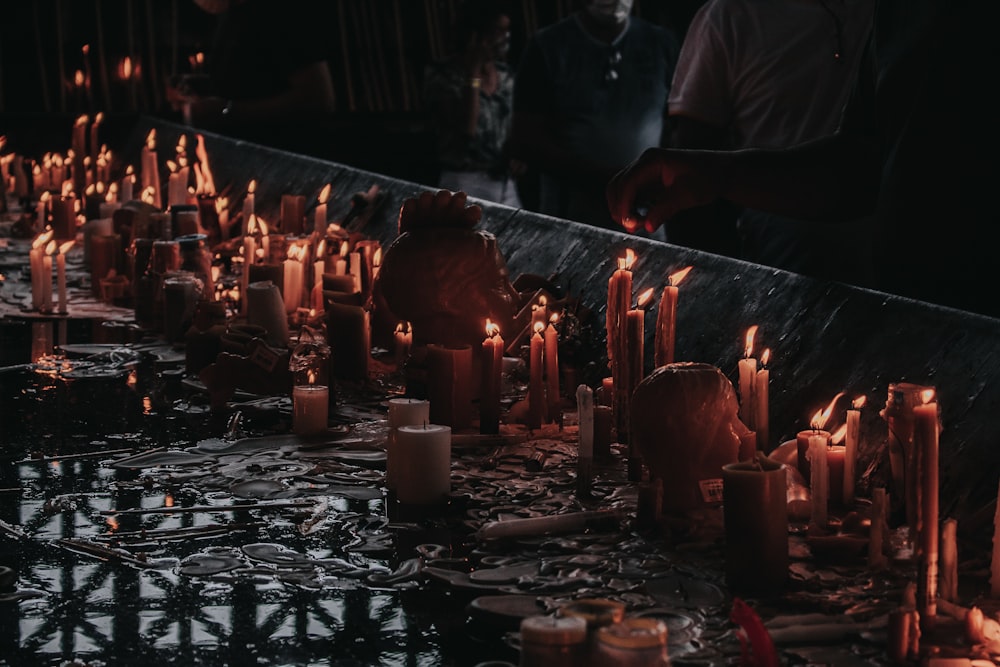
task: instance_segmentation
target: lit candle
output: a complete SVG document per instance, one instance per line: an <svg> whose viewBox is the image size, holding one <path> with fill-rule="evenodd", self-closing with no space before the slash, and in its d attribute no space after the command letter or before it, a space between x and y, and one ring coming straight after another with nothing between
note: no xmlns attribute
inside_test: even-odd
<svg viewBox="0 0 1000 667"><path fill-rule="evenodd" d="M528 415L528 427L534 429L540 428L542 423L545 403L544 399L543 362L544 341L543 336L544 324L539 322L535 324L534 332L530 340L529 361Z"/></svg>
<svg viewBox="0 0 1000 667"><path fill-rule="evenodd" d="M249 183L247 188L247 192L243 201L242 209L243 233L245 236L250 231L249 227L251 218L255 215L255 192L257 184L256 180L252 179Z"/></svg>
<svg viewBox="0 0 1000 667"><path fill-rule="evenodd" d="M56 258L57 264L58 313L66 314L68 305L67 294L66 263L66 254L74 244L72 240L59 246L58 254Z"/></svg>
<svg viewBox="0 0 1000 667"><path fill-rule="evenodd" d="M54 239L47 244L42 260L42 275L41 279L42 295L42 301L40 309L44 312L52 312L52 293L53 271L53 264L52 257L58 247Z"/></svg>
<svg viewBox="0 0 1000 667"><path fill-rule="evenodd" d="M756 324L748 328L745 337L744 357L738 361L738 376L740 395L739 411L738 415L741 421L751 430L755 430L755 416L753 410L754 403L753 396L754 385L757 368L757 360L752 357L755 334L759 328Z"/></svg>
<svg viewBox="0 0 1000 667"><path fill-rule="evenodd" d="M814 435L809 438L808 451L808 459L810 464L811 482L811 523L821 528L826 527L828 520L828 497L829 477L827 461L828 438L821 435Z"/></svg>
<svg viewBox="0 0 1000 667"><path fill-rule="evenodd" d="M626 315L625 363L627 367L623 378L625 383L622 392L615 392L625 394L617 402L623 421L626 425L631 425L631 396L644 377L644 345L645 335L644 330L645 306L653 296L654 288L649 288L639 295L635 308L629 310ZM626 440L619 432L619 441L629 443L628 452L628 477L630 481L640 481L642 473L642 458L637 448L630 438Z"/></svg>
<svg viewBox="0 0 1000 667"><path fill-rule="evenodd" d="M29 264L31 272L32 288L32 307L37 310L41 310L43 295L43 274L44 264L43 260L47 245L52 241L53 233L51 229L41 234L33 240L29 255Z"/></svg>
<svg viewBox="0 0 1000 667"><path fill-rule="evenodd" d="M594 398L592 389L587 384L579 384L576 394L579 428L578 435L579 441L578 446L577 487L578 493L589 493L591 481L594 452Z"/></svg>
<svg viewBox="0 0 1000 667"><path fill-rule="evenodd" d="M471 423L472 351L471 345L450 345L427 344L427 391L430 402L431 421L438 424L444 424L456 429L465 428Z"/></svg>
<svg viewBox="0 0 1000 667"><path fill-rule="evenodd" d="M187 183L188 171L185 169L180 169L177 164L171 160L167 160L168 173L168 207L180 206L186 204L187 198Z"/></svg>
<svg viewBox="0 0 1000 667"><path fill-rule="evenodd" d="M141 152L141 172L143 192L151 192L152 205L162 209L158 163L155 140L156 136L156 129L152 128L148 133L145 144Z"/></svg>
<svg viewBox="0 0 1000 667"><path fill-rule="evenodd" d="M287 257L283 262L283 296L286 312L291 313L295 312L302 304L303 280L304 268L302 260L306 250L304 246L290 245L287 251Z"/></svg>
<svg viewBox="0 0 1000 667"><path fill-rule="evenodd" d="M844 392L840 392L834 397L826 408L817 411L810 420L810 429L799 431L796 436L797 444L797 462L799 470L805 480L811 480L810 466L808 456L809 438L815 435L823 436L829 444L832 434L824 428L829 422L836 403Z"/></svg>
<svg viewBox="0 0 1000 667"><path fill-rule="evenodd" d="M936 616L936 610L939 546L939 429L938 404L934 399L934 389L927 389L922 396L924 403L914 407L914 446L920 458L920 506L921 510L918 570L918 609L922 623Z"/></svg>
<svg viewBox="0 0 1000 667"><path fill-rule="evenodd" d="M411 398L393 398L388 400L388 413L387 464L385 482L388 489L392 491L396 491L396 469L399 463L396 448L396 435L399 427L409 425L422 425L430 422L429 410L430 404L427 400Z"/></svg>
<svg viewBox="0 0 1000 667"><path fill-rule="evenodd" d="M132 201L134 197L134 185L136 181L133 165L127 166L125 174L120 183L120 197L121 201L126 202Z"/></svg>
<svg viewBox="0 0 1000 667"><path fill-rule="evenodd" d="M635 252L628 248L624 257L618 259L618 267L609 280L608 299L606 320L607 338L607 354L611 369L613 382L618 391L613 392L613 417L619 441L626 441L629 427L623 404L627 397L626 389L629 385L627 378L628 369L625 351L627 335L627 314L630 307L632 286L632 273L631 268L635 260Z"/></svg>
<svg viewBox="0 0 1000 667"><path fill-rule="evenodd" d="M403 504L428 505L444 503L451 490L451 440L452 430L448 425L425 424L421 425L406 425L398 427L393 451L399 465L394 465L397 499Z"/></svg>
<svg viewBox="0 0 1000 667"><path fill-rule="evenodd" d="M676 312L679 284L687 275L693 267L689 266L670 275L662 293L657 315L654 348L654 365L658 367L674 362L675 356L676 321Z"/></svg>
<svg viewBox="0 0 1000 667"><path fill-rule="evenodd" d="M558 319L558 314L553 313L548 324L545 328L544 335L544 358L548 422L561 423L560 390L559 373L558 346L558 334L554 324Z"/></svg>
<svg viewBox="0 0 1000 667"><path fill-rule="evenodd" d="M39 232L44 231L48 223L48 219L49 203L51 199L51 193L45 190L40 196L36 206L36 228Z"/></svg>
<svg viewBox="0 0 1000 667"><path fill-rule="evenodd" d="M754 418L756 435L757 449L766 452L770 451L769 414L769 371L766 367L770 357L770 349L765 349L760 358L760 368L756 371L753 390L754 402Z"/></svg>
<svg viewBox="0 0 1000 667"><path fill-rule="evenodd" d="M300 435L310 435L325 431L328 427L329 390L327 386L312 383L314 379L310 371L310 384L293 386L293 432Z"/></svg>
<svg viewBox="0 0 1000 667"><path fill-rule="evenodd" d="M499 433L502 385L502 373L504 341L500 334L499 326L488 319L486 323L486 336L482 344L481 360L482 370L482 382L480 394L480 432L486 434L494 434Z"/></svg>
<svg viewBox="0 0 1000 667"><path fill-rule="evenodd" d="M852 408L846 411L846 421L845 451L844 468L843 491L843 502L849 506L853 503L855 492L855 479L856 473L855 468L860 435L860 410L866 402L866 396L858 396L852 403Z"/></svg>
<svg viewBox="0 0 1000 667"><path fill-rule="evenodd" d="M314 231L321 234L325 233L327 226L327 218L328 200L330 196L332 185L328 183L322 189L318 197L318 204L314 216Z"/></svg>
<svg viewBox="0 0 1000 667"><path fill-rule="evenodd" d="M401 321L396 326L394 333L394 358L397 368L401 368L409 356L412 345L412 329L411 324L407 321Z"/></svg>
<svg viewBox="0 0 1000 667"><path fill-rule="evenodd" d="M311 299L312 307L318 311L323 311L323 275L325 274L326 258L326 240L321 238L316 248L315 258L313 264L313 287L311 291Z"/></svg>

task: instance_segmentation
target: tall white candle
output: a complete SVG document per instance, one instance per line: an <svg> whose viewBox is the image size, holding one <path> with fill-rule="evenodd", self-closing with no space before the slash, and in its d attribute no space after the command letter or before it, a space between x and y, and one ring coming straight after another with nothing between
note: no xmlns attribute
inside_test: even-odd
<svg viewBox="0 0 1000 667"><path fill-rule="evenodd" d="M495 434L499 432L502 386L502 373L504 342L497 325L487 319L486 328L486 336L482 344L481 355L481 362L482 368L480 394L480 433Z"/></svg>
<svg viewBox="0 0 1000 667"><path fill-rule="evenodd" d="M248 186L247 192L243 201L242 210L243 232L246 236L250 227L251 218L255 215L255 200L256 180L251 180Z"/></svg>
<svg viewBox="0 0 1000 667"><path fill-rule="evenodd" d="M553 321L550 321L544 331L544 356L547 414L549 422L561 423L561 411L558 350L558 334Z"/></svg>
<svg viewBox="0 0 1000 667"><path fill-rule="evenodd" d="M430 422L430 404L427 400L411 398L393 398L388 400L388 415L387 460L385 481L387 488L394 491L397 485L396 478L396 469L399 463L396 450L397 432L400 426L415 425L421 426Z"/></svg>
<svg viewBox="0 0 1000 667"><path fill-rule="evenodd" d="M542 334L544 326L541 322L535 324L535 330L530 340L529 355L528 419L528 427L534 429L541 427L545 405L543 376L544 340Z"/></svg>
<svg viewBox="0 0 1000 667"><path fill-rule="evenodd" d="M756 436L757 449L766 452L770 451L769 414L769 371L766 367L770 356L770 350L766 349L762 354L760 360L760 367L756 372L754 378L753 396L754 408L754 421Z"/></svg>
<svg viewBox="0 0 1000 667"><path fill-rule="evenodd" d="M444 424L403 425L397 429L394 450L399 466L394 465L397 498L400 503L422 505L443 503L451 489L451 428Z"/></svg>
<svg viewBox="0 0 1000 667"><path fill-rule="evenodd" d="M318 197L318 204L315 211L314 224L314 231L320 234L324 234L327 227L327 217L328 201L332 187L328 182L322 189Z"/></svg>
<svg viewBox="0 0 1000 667"><path fill-rule="evenodd" d="M740 396L739 413L740 420L751 430L755 430L755 415L753 409L754 403L753 394L755 377L757 370L757 360L752 357L754 341L758 326L753 324L747 331L745 338L745 350L744 357L738 361L738 376Z"/></svg>
<svg viewBox="0 0 1000 667"><path fill-rule="evenodd" d="M61 245L56 256L57 266L58 311L60 314L65 314L68 309L66 266L66 254L72 246L74 242L70 241Z"/></svg>
<svg viewBox="0 0 1000 667"><path fill-rule="evenodd" d="M820 527L825 527L828 523L828 495L829 475L827 463L827 454L828 438L818 435L814 435L809 438L808 449L808 459L810 464L811 482L811 522Z"/></svg>
<svg viewBox="0 0 1000 667"><path fill-rule="evenodd" d="M918 610L923 620L936 616L939 550L939 436L938 403L932 400L934 390L929 390L927 402L914 408L914 447L920 452L921 460L920 485L921 489L920 554L918 562Z"/></svg>
<svg viewBox="0 0 1000 667"><path fill-rule="evenodd" d="M860 408L864 401L864 396L854 400L852 409L847 410L846 417L845 453L843 487L843 500L846 506L850 507L854 501L855 487L855 470L860 434Z"/></svg>
<svg viewBox="0 0 1000 667"><path fill-rule="evenodd" d="M670 275L662 293L658 309L654 343L654 362L656 368L673 362L675 358L676 320L676 311L679 293L678 285L687 275L692 267L689 266Z"/></svg>

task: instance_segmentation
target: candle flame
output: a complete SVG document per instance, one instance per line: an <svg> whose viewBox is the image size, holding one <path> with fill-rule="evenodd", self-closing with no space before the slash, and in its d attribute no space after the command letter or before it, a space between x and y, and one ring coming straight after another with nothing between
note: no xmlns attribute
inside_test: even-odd
<svg viewBox="0 0 1000 667"><path fill-rule="evenodd" d="M216 194L216 189L214 181L214 177L209 162L209 157L206 149L203 134L196 134L195 153L198 168L195 171L197 180L198 190L200 194L212 195Z"/></svg>
<svg viewBox="0 0 1000 667"><path fill-rule="evenodd" d="M753 325L747 329L745 340L745 358L751 358L753 351L754 339L759 325Z"/></svg>
<svg viewBox="0 0 1000 667"><path fill-rule="evenodd" d="M678 286L680 282L684 280L693 267L692 266L688 266L673 273L668 276L668 285L674 286Z"/></svg>
<svg viewBox="0 0 1000 667"><path fill-rule="evenodd" d="M131 164L126 167L125 176L131 178L133 184L135 181L134 168Z"/></svg>
<svg viewBox="0 0 1000 667"><path fill-rule="evenodd" d="M267 223L263 219L258 217L254 215L253 218L256 219L258 227L260 231L262 236L268 236L269 231Z"/></svg>
<svg viewBox="0 0 1000 667"><path fill-rule="evenodd" d="M760 363L762 368L768 364L770 358L771 352L769 348L765 349L760 358Z"/></svg>
<svg viewBox="0 0 1000 667"><path fill-rule="evenodd" d="M820 430L825 428L829 422L836 404L839 399L845 394L841 391L833 397L827 407L818 411L813 417L810 423L814 430Z"/></svg>
<svg viewBox="0 0 1000 667"><path fill-rule="evenodd" d="M307 373L308 380L308 384L312 385L313 384L315 383L316 378L316 374L313 370L309 370Z"/></svg>
<svg viewBox="0 0 1000 667"><path fill-rule="evenodd" d="M146 148L151 151L155 149L156 129L152 128L147 135L146 140Z"/></svg>
<svg viewBox="0 0 1000 667"><path fill-rule="evenodd" d="M55 240L50 240L45 249L45 255L53 255L57 248L57 244Z"/></svg>
<svg viewBox="0 0 1000 667"><path fill-rule="evenodd" d="M332 184L328 183L322 188L318 197L319 204L324 204L328 202L331 192L332 188Z"/></svg>
<svg viewBox="0 0 1000 667"><path fill-rule="evenodd" d="M488 318L486 321L485 329L487 337L492 338L499 335L500 331L499 326Z"/></svg>
<svg viewBox="0 0 1000 667"><path fill-rule="evenodd" d="M626 253L624 257L618 259L618 268L625 270L630 270L635 261L636 257L635 252L631 249L626 249Z"/></svg>
<svg viewBox="0 0 1000 667"><path fill-rule="evenodd" d="M533 330L535 334L540 335L544 331L545 327L545 323L540 321L534 323Z"/></svg>
<svg viewBox="0 0 1000 667"><path fill-rule="evenodd" d="M642 309L647 305L652 298L654 293L654 288L649 288L638 296L637 301L637 308Z"/></svg>
<svg viewBox="0 0 1000 667"><path fill-rule="evenodd" d="M59 254L65 255L72 247L75 243L74 239L66 242L59 246L58 250Z"/></svg>
<svg viewBox="0 0 1000 667"><path fill-rule="evenodd" d="M847 429L847 425L848 424L844 423L832 434L830 440L830 444L834 445L838 445L846 436Z"/></svg>
<svg viewBox="0 0 1000 667"><path fill-rule="evenodd" d="M325 257L326 253L326 239L321 239L317 245L316 254L316 258L321 258Z"/></svg>
<svg viewBox="0 0 1000 667"><path fill-rule="evenodd" d="M372 262L374 267L380 267L382 260L382 253L381 246L374 251Z"/></svg>
<svg viewBox="0 0 1000 667"><path fill-rule="evenodd" d="M119 528L119 523L114 517L110 516L105 519L109 529L109 532L116 532Z"/></svg>
<svg viewBox="0 0 1000 667"><path fill-rule="evenodd" d="M257 183L256 179L252 179L249 183L247 187L247 193L250 194L254 194L256 190L257 184Z"/></svg>
<svg viewBox="0 0 1000 667"><path fill-rule="evenodd" d="M148 186L142 191L140 199L145 203L152 205L156 204L155 203L155 189L153 185Z"/></svg>
<svg viewBox="0 0 1000 667"><path fill-rule="evenodd" d="M166 164L168 170L171 174L176 173L178 169L178 164L172 160L167 159Z"/></svg>
<svg viewBox="0 0 1000 667"><path fill-rule="evenodd" d="M32 249L36 249L41 247L48 243L52 238L54 234L53 230L49 229L39 235L32 243Z"/></svg>
<svg viewBox="0 0 1000 667"><path fill-rule="evenodd" d="M551 325L555 325L560 320L561 314L558 312L554 312L549 316L549 321Z"/></svg>
<svg viewBox="0 0 1000 667"><path fill-rule="evenodd" d="M350 249L349 243L347 241L343 241L341 244L339 253L340 257L345 258L348 256Z"/></svg>
<svg viewBox="0 0 1000 667"><path fill-rule="evenodd" d="M936 393L934 389L924 389L920 394L922 404L926 404L932 402L935 398Z"/></svg>
<svg viewBox="0 0 1000 667"><path fill-rule="evenodd" d="M855 409L859 409L863 408L866 403L866 396L862 395L855 398L852 402L852 407Z"/></svg>
<svg viewBox="0 0 1000 667"><path fill-rule="evenodd" d="M87 115L83 114L75 119L74 126L85 126L89 120Z"/></svg>
<svg viewBox="0 0 1000 667"><path fill-rule="evenodd" d="M295 244L289 247L287 251L287 257L289 260L302 261L305 257L307 253L307 250L305 246Z"/></svg>
<svg viewBox="0 0 1000 667"><path fill-rule="evenodd" d="M51 193L48 191L46 191L41 194L39 201L43 203L47 203L49 202L51 198Z"/></svg>
<svg viewBox="0 0 1000 667"><path fill-rule="evenodd" d="M93 126L97 126L100 125L104 118L104 111L95 114L93 122Z"/></svg>
<svg viewBox="0 0 1000 667"><path fill-rule="evenodd" d="M85 81L85 77L83 71L78 69L74 74L74 85L78 87L83 87Z"/></svg>

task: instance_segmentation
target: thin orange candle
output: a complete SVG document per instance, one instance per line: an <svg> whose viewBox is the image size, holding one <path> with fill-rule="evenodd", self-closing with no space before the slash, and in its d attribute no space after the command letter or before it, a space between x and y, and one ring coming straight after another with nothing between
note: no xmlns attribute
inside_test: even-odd
<svg viewBox="0 0 1000 667"><path fill-rule="evenodd" d="M486 336L482 344L482 382L480 396L480 432L486 434L494 434L499 433L502 379L502 364L504 344L498 325L487 319L486 326Z"/></svg>
<svg viewBox="0 0 1000 667"><path fill-rule="evenodd" d="M559 319L557 313L553 313L544 331L544 356L547 412L549 422L561 423L560 394L558 348L558 333L554 325Z"/></svg>
<svg viewBox="0 0 1000 667"><path fill-rule="evenodd" d="M545 325L538 321L534 326L534 332L530 340L528 406L528 427L536 429L541 427L545 405L543 375L543 357L544 343L543 334Z"/></svg>
<svg viewBox="0 0 1000 667"><path fill-rule="evenodd" d="M657 368L675 361L676 317L676 311L678 299L678 287L680 283L688 274L693 267L689 266L668 276L667 284L663 289L657 315L654 346L654 363Z"/></svg>

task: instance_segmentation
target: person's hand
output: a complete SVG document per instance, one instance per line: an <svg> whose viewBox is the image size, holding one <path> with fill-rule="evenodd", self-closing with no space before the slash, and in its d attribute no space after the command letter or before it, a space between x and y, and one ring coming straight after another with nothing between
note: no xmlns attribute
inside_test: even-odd
<svg viewBox="0 0 1000 667"><path fill-rule="evenodd" d="M400 209L398 227L400 233L413 229L432 227L447 227L472 228L479 223L483 212L479 205L466 206L467 194L461 191L453 192L446 190L440 190L436 192L424 191L417 197L405 199Z"/></svg>
<svg viewBox="0 0 1000 667"><path fill-rule="evenodd" d="M637 160L614 176L607 185L606 195L610 213L628 232L644 229L651 233L679 211L710 203L721 195L721 161L712 159L707 152L652 148L646 150Z"/></svg>

